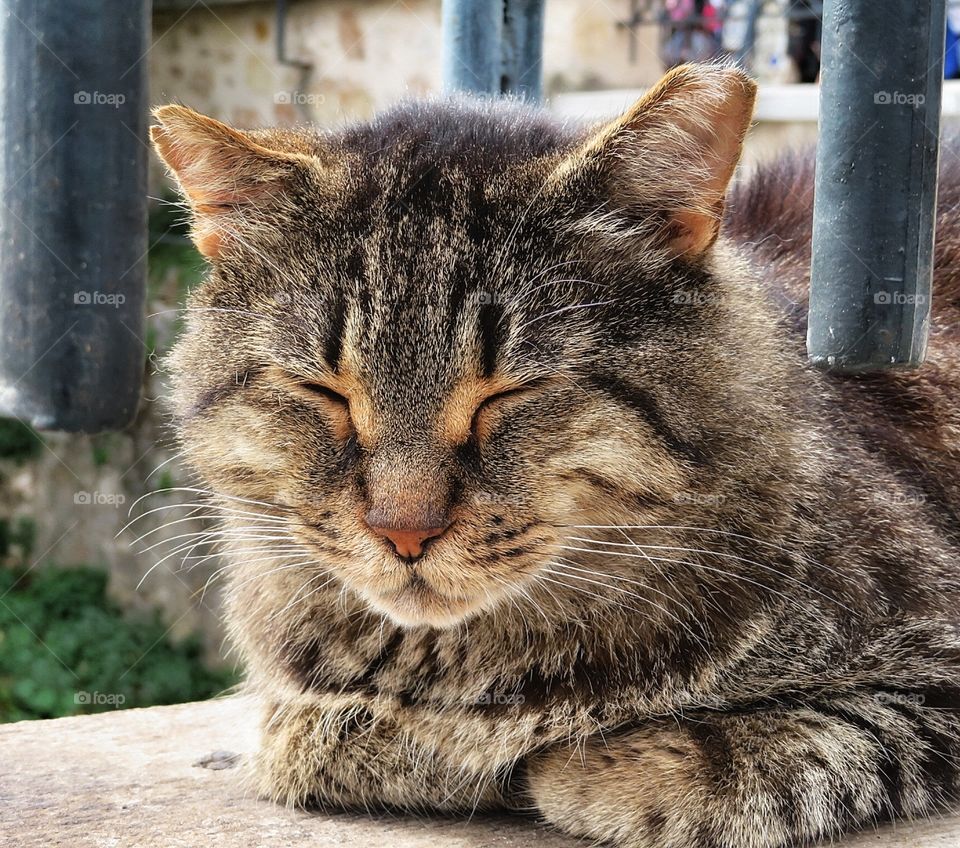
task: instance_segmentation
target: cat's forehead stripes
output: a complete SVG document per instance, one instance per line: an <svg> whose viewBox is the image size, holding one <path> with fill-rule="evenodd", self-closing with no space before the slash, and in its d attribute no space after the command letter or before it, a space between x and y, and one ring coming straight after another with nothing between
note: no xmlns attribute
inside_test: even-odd
<svg viewBox="0 0 960 848"><path fill-rule="evenodd" d="M349 298L336 296L321 310L324 318L317 330L319 339L314 348L324 370L331 375L331 386L350 399L359 443L367 448L428 438L448 447L462 445L469 439L476 410L490 396L516 387L518 368L509 355L512 331L524 320L525 311L499 293L466 288L461 274L433 290L437 294L429 305L423 297L423 291L393 298L369 285Z"/></svg>
<svg viewBox="0 0 960 848"><path fill-rule="evenodd" d="M480 372L485 377L491 377L496 370L499 355L506 335L505 315L504 306L496 302L483 302L480 306L477 325L478 329L480 353ZM492 299L492 295L485 293L487 299Z"/></svg>
<svg viewBox="0 0 960 848"><path fill-rule="evenodd" d="M344 349L347 314L347 306L344 298L338 298L334 303L329 311L328 322L325 332L323 351L323 356L326 366L334 373L339 372Z"/></svg>

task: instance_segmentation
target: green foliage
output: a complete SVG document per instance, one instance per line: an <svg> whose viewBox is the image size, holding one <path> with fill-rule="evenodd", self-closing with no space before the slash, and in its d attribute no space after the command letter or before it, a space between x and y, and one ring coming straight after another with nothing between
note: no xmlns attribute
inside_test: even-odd
<svg viewBox="0 0 960 848"><path fill-rule="evenodd" d="M0 419L0 459L12 459L18 462L31 458L39 453L41 449L40 437L27 424L11 419Z"/></svg>
<svg viewBox="0 0 960 848"><path fill-rule="evenodd" d="M163 491L173 489L177 484L170 470L164 469L157 478L157 491Z"/></svg>
<svg viewBox="0 0 960 848"><path fill-rule="evenodd" d="M30 555L33 549L36 532L36 525L32 518L24 516L16 519L0 518L0 566L9 559L15 562L24 562Z"/></svg>
<svg viewBox="0 0 960 848"><path fill-rule="evenodd" d="M96 467L102 467L107 465L110 460L110 434L101 434L91 437L90 444L93 462Z"/></svg>
<svg viewBox="0 0 960 848"><path fill-rule="evenodd" d="M207 668L202 661L200 641L193 639L172 643L158 615L126 615L106 597L106 573L92 568L45 568L33 570L0 568L0 721L55 717L114 709L174 703L207 698L224 691L236 681L230 672Z"/></svg>

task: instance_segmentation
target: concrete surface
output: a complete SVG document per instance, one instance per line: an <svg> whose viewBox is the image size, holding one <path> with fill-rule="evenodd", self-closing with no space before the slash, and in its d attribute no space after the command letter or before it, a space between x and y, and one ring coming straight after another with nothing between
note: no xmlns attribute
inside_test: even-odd
<svg viewBox="0 0 960 848"><path fill-rule="evenodd" d="M52 720L0 725L0 845L21 848L207 848L269 848L295 845L299 848L509 848L573 848L585 845L522 820L476 818L472 821L311 814L286 810L254 798L242 787L243 758L256 745L256 715L251 703L242 697L216 701ZM861 835L842 843L842 848L959 848L960 822L959 818L908 825Z"/></svg>

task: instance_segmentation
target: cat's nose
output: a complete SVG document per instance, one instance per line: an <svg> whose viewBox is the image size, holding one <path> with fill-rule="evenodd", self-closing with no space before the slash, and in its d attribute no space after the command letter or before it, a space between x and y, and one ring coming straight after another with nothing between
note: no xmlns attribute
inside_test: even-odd
<svg viewBox="0 0 960 848"><path fill-rule="evenodd" d="M422 556L429 541L442 535L448 527L440 522L430 522L431 526L396 526L386 521L372 509L365 519L372 532L387 539L393 546L398 556L409 561L413 561Z"/></svg>

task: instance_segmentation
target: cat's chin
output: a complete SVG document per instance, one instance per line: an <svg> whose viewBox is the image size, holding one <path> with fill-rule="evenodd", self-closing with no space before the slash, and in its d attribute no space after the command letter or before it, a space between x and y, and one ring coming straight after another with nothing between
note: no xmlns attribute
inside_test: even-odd
<svg viewBox="0 0 960 848"><path fill-rule="evenodd" d="M425 584L414 586L408 586L398 591L387 594L367 594L366 600L373 608L389 617L395 623L403 627L425 627L446 628L455 626L471 616L481 608L481 603L469 598L449 597L441 594Z"/></svg>

